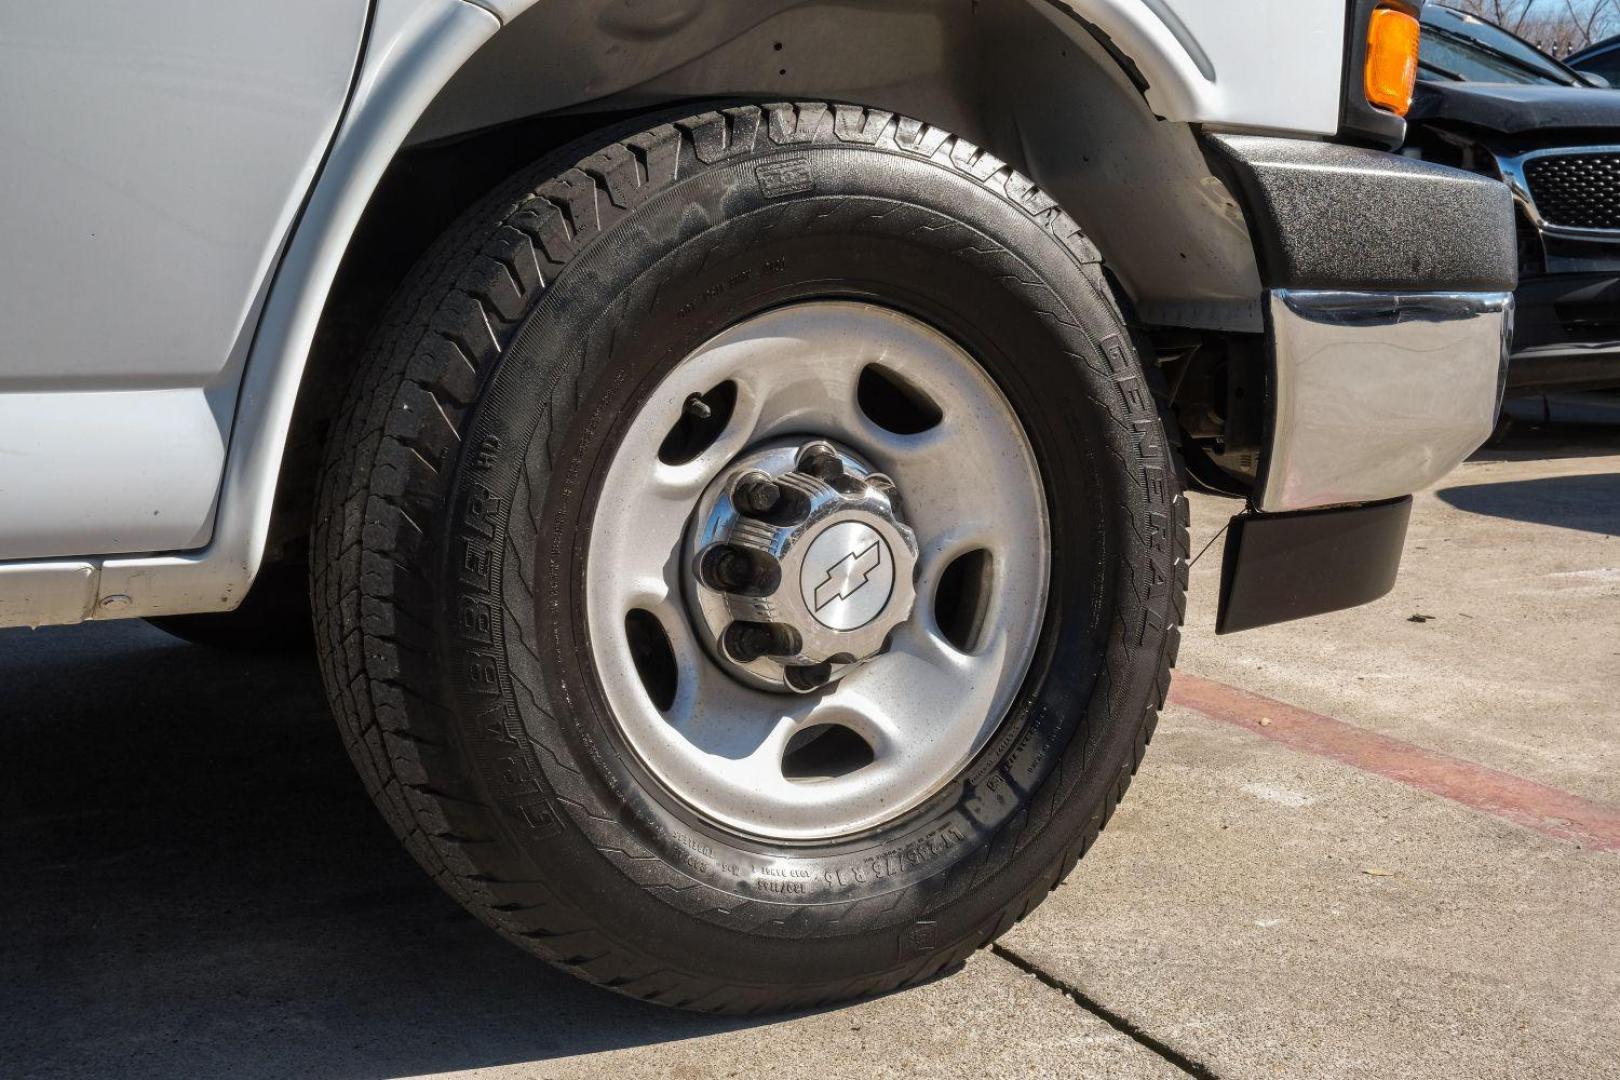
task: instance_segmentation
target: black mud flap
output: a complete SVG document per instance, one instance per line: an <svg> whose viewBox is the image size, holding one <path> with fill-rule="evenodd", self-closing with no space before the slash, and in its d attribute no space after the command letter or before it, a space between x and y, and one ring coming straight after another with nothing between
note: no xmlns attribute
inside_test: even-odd
<svg viewBox="0 0 1620 1080"><path fill-rule="evenodd" d="M1411 510L1411 497L1352 507L1275 514L1242 514L1231 520L1224 550L1221 588L1216 634L1227 634L1357 606L1384 597L1395 583Z"/></svg>

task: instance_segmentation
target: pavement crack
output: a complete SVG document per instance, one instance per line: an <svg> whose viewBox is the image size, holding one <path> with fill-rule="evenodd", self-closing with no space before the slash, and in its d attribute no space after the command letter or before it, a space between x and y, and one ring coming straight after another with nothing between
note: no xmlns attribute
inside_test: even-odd
<svg viewBox="0 0 1620 1080"><path fill-rule="evenodd" d="M1145 1031L1125 1017L1106 1007L1077 987L1047 972L1003 944L997 943L990 946L991 952L1021 970L1035 977L1044 984L1062 993L1077 1005L1184 1073L1199 1080L1220 1080L1219 1075L1206 1065L1192 1058Z"/></svg>

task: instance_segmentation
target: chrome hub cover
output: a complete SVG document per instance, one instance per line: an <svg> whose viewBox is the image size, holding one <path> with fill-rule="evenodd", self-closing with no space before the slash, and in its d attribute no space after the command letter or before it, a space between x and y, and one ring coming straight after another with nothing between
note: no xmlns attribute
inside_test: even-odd
<svg viewBox="0 0 1620 1080"><path fill-rule="evenodd" d="M808 693L833 683L854 667L881 654L892 632L910 618L916 597L917 540L900 517L895 483L845 448L817 439L783 443L744 455L714 481L702 497L688 550L689 586L707 648L724 669L748 685L777 692Z"/></svg>

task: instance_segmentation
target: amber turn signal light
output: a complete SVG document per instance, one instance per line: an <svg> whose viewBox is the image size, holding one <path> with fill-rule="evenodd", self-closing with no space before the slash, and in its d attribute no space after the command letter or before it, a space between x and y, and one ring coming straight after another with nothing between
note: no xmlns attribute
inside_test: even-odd
<svg viewBox="0 0 1620 1080"><path fill-rule="evenodd" d="M1369 27L1365 83L1366 98L1370 103L1404 117L1411 107L1418 70L1421 25L1418 19L1402 11L1387 7L1379 7L1373 11Z"/></svg>

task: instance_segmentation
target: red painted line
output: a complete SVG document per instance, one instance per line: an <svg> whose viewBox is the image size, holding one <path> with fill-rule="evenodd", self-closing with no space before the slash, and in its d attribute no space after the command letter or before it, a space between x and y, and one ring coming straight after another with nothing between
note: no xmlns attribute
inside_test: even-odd
<svg viewBox="0 0 1620 1080"><path fill-rule="evenodd" d="M1493 769L1426 749L1222 683L1183 673L1175 675L1168 701L1214 719L1240 727L1291 748L1316 755L1438 795L1532 830L1600 850L1620 852L1620 809Z"/></svg>

